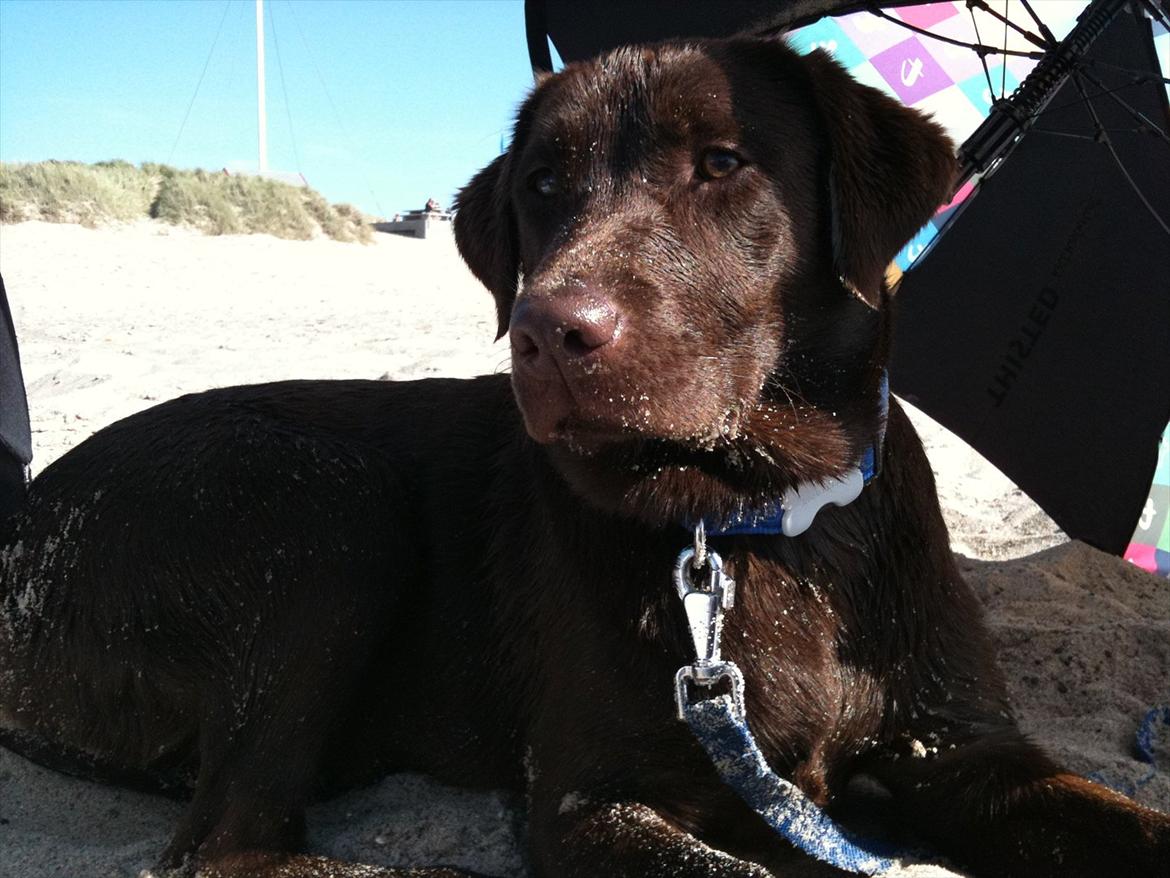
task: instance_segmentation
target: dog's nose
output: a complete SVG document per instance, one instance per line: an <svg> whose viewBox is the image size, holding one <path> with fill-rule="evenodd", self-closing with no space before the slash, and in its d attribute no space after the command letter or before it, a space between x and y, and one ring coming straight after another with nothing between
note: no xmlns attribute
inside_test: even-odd
<svg viewBox="0 0 1170 878"><path fill-rule="evenodd" d="M523 297L513 311L509 333L514 360L517 365L553 377L557 364L564 366L570 365L613 343L619 334L620 318L616 307L607 297L590 292L579 295L559 295L555 297Z"/></svg>

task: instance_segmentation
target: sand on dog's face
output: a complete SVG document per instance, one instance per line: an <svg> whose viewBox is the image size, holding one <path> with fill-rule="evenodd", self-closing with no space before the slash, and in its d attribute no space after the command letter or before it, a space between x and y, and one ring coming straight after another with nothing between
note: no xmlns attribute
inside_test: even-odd
<svg viewBox="0 0 1170 878"><path fill-rule="evenodd" d="M262 236L207 237L152 223L103 230L39 223L0 227L0 250L29 393L37 471L100 427L159 401L210 387L291 378L373 378L464 377L508 368L507 345L494 345L496 318L491 298L462 264L450 239L420 241L379 234L370 247L329 241L293 242ZM1046 515L962 441L907 405L931 459L954 548L966 556L962 570L986 605L1023 728L1072 768L1120 786L1147 776L1148 767L1131 759L1133 732L1146 707L1163 698L1170 674L1170 585L1079 544L1068 544ZM0 749L0 878L76 875L134 876L162 850L182 808L178 803L63 778ZM516 831L519 803L504 796L451 790L416 777L394 777L314 809L309 815L311 848L319 852L367 863L424 866L442 862L500 876L525 874ZM1136 799L1170 810L1170 778L1163 772L1139 788ZM953 874L931 867L911 867L902 874L921 877Z"/></svg>

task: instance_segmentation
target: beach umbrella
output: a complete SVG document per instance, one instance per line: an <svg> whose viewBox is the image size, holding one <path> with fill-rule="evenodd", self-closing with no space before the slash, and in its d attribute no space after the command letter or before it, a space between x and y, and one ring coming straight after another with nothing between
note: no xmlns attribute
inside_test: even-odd
<svg viewBox="0 0 1170 878"><path fill-rule="evenodd" d="M966 440L1028 493L1072 537L1139 562L1170 571L1170 486L1158 469L1159 440L1170 420L1170 131L1164 66L1170 50L1166 2L1003 0L927 3L808 0L676 4L653 0L618 7L596 0L527 0L528 50L535 69L551 69L553 49L567 63L620 45L674 37L719 37L741 32L784 34L796 49L830 51L855 77L933 115L961 145L962 180L955 197L898 255L893 272L902 273L891 380L894 390Z"/></svg>

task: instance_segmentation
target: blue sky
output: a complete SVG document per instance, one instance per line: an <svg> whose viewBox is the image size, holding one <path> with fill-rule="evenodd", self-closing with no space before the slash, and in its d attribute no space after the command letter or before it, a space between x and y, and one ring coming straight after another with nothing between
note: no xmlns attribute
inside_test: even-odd
<svg viewBox="0 0 1170 878"><path fill-rule="evenodd" d="M269 167L300 172L330 200L351 202L371 213L389 214L422 205L431 195L449 206L452 194L499 151L517 105L530 85L521 0L265 0ZM184 167L256 168L255 0L0 0L0 162L37 161L47 159L161 161ZM204 64L207 72L192 103Z"/></svg>

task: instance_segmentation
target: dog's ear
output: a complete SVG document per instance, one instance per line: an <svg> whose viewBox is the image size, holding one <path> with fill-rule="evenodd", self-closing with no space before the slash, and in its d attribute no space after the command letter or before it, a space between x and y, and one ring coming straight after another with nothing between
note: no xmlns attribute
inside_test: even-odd
<svg viewBox="0 0 1170 878"><path fill-rule="evenodd" d="M900 247L911 238L950 197L957 170L952 143L939 125L876 89L857 82L828 55L818 50L803 57L808 69L814 98L829 142L829 182L832 217L832 248L836 269L847 286L873 307L879 306L885 269Z"/></svg>
<svg viewBox="0 0 1170 878"><path fill-rule="evenodd" d="M499 156L477 174L457 195L454 225L455 240L462 257L476 277L488 288L495 300L498 318L498 339L507 332L512 305L516 296L519 267L514 217L510 205L508 170L510 153Z"/></svg>

